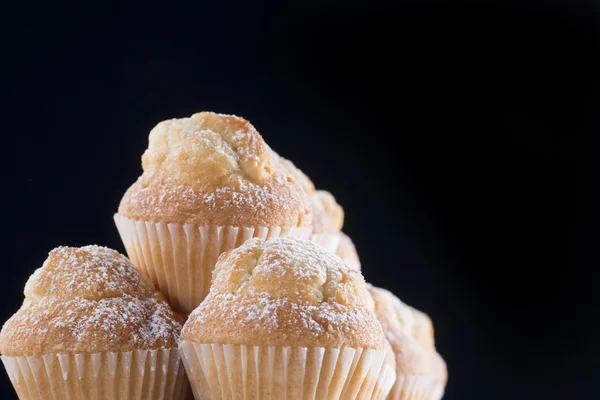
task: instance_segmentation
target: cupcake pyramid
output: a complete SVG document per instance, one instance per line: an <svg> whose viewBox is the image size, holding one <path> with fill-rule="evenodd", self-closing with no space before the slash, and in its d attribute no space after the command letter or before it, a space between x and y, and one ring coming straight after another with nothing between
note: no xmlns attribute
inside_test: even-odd
<svg viewBox="0 0 600 400"><path fill-rule="evenodd" d="M432 323L427 315L402 303L393 293L365 283L356 246L343 231L344 210L331 193L316 188L311 179L293 163L271 149L250 122L235 116L204 112L185 118L162 121L150 132L148 149L142 154L142 174L124 194L114 219L129 258L100 246L61 247L52 251L43 266L34 272L25 288L25 300L20 310L6 322L0 334L2 360L20 399L170 400L198 399L413 400L440 400L447 381L447 366L435 349Z"/></svg>

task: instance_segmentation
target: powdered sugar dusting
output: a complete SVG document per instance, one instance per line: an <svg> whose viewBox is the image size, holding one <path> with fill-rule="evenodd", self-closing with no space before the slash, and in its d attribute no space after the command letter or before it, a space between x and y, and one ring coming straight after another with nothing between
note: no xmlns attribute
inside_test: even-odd
<svg viewBox="0 0 600 400"><path fill-rule="evenodd" d="M277 159L288 172L294 180L296 180L307 194L310 196L315 192L315 188L313 183L307 175L292 162L278 155L277 153L273 152L274 157Z"/></svg>
<svg viewBox="0 0 600 400"><path fill-rule="evenodd" d="M113 250L98 246L86 246L78 249L67 247L60 247L52 250L41 268L36 271L28 281L25 288L25 294L31 301L46 296L65 298L78 297L92 299L97 299L120 296L124 294L134 295L143 290L150 290L141 279L136 267L124 256Z"/></svg>
<svg viewBox="0 0 600 400"><path fill-rule="evenodd" d="M219 294L211 298L212 306L204 302L192 315L195 324L213 326L213 335L219 336L219 331L226 329L241 330L246 329L262 331L267 336L276 333L284 333L298 331L317 336L328 334L343 336L352 336L357 331L373 320L372 314L364 307L349 307L334 303L326 302L315 305L308 303L295 303L289 299L273 297L265 293L254 292L251 296L245 296L241 299L231 295ZM208 322L221 321L222 325L216 327Z"/></svg>
<svg viewBox="0 0 600 400"><path fill-rule="evenodd" d="M151 171L141 178L145 181L150 181L154 182L145 186L137 182L129 197L126 206L138 210L151 210L154 215L187 215L195 219L200 217L207 218L209 224L211 215L218 216L222 214L230 215L239 218L256 220L258 224L269 225L269 215L275 213L293 216L298 219L298 214L308 213L308 203L304 203L305 198L294 184L287 181L285 175L275 175L272 180L262 185L237 177L232 177L228 185L198 188L187 185L172 177L158 177L156 171ZM302 204L306 205L306 210L298 209Z"/></svg>
<svg viewBox="0 0 600 400"><path fill-rule="evenodd" d="M240 174L257 183L262 183L270 177L269 168L264 168L270 163L268 147L260 135L250 123L242 118L204 112L195 114L189 118L175 119L161 122L150 133L149 146L143 157L144 170L160 169L164 171L179 172L186 172L195 178L216 182L224 175L230 173Z"/></svg>
<svg viewBox="0 0 600 400"><path fill-rule="evenodd" d="M238 129L231 138L234 143L242 143L247 142L247 146L240 146L236 149L241 158L247 160L254 162L256 166L261 162L260 158L256 151L251 151L248 149L257 149L261 145L258 141L257 137L253 135L248 135L246 131Z"/></svg>
<svg viewBox="0 0 600 400"><path fill-rule="evenodd" d="M205 224L244 226L303 226L311 224L310 207L307 195L252 125L244 119L209 113L199 113L187 118L160 122L150 133L149 146L142 158L144 172L135 184L128 190L119 207L119 213L127 218L178 223L183 221Z"/></svg>
<svg viewBox="0 0 600 400"><path fill-rule="evenodd" d="M176 345L181 326L166 302L137 271L128 259L112 249L96 246L88 246L80 248L61 247L52 251L43 266L34 273L26 285L24 306L4 325L0 338L0 350L4 353L42 354L61 351L83 352L122 351L166 347L172 347Z"/></svg>
<svg viewBox="0 0 600 400"><path fill-rule="evenodd" d="M200 306L192 313L186 326L203 340L216 340L243 342L253 335L257 335L271 343L289 344L293 341L316 342L325 338L346 344L357 338L370 338L369 346L383 339L381 328L374 315L362 275L346 266L340 259L311 242L287 237L281 237L268 240L252 239L222 257L216 267L210 294Z"/></svg>
<svg viewBox="0 0 600 400"><path fill-rule="evenodd" d="M274 205L286 208L291 208L289 202L282 201L281 195L270 191L266 188L242 182L235 187L217 187L209 192L199 192L187 186L175 183L171 185L167 182L157 189L148 187L139 190L129 199L134 206L151 208L155 213L167 212L175 206L183 210L187 209L191 210L197 207L201 207L211 210L215 210L219 207L226 207L231 210L262 210Z"/></svg>

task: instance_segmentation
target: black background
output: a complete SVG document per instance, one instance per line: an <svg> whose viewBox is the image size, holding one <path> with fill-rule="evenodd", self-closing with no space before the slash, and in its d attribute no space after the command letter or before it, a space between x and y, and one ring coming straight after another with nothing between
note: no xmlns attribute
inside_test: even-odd
<svg viewBox="0 0 600 400"><path fill-rule="evenodd" d="M99 8L73 4L29 5L3 12L2 143L4 226L0 320L5 320L20 307L25 280L55 246L97 243L124 250L111 220L122 194L141 172L140 158L147 144L147 133L158 121L206 110L237 114L250 120L274 149L296 163L322 188L332 191L347 212L345 230L357 244L367 281L393 290L400 298L433 316L437 343L450 368L446 399L557 399L598 398L600 365L597 288L598 277L596 244L598 191L595 137L599 127L598 56L600 48L600 6L590 1L558 1L485 3L401 1L394 4L321 1L234 4L227 1L179 9L162 6ZM5 374L1 374L0 399L16 398Z"/></svg>

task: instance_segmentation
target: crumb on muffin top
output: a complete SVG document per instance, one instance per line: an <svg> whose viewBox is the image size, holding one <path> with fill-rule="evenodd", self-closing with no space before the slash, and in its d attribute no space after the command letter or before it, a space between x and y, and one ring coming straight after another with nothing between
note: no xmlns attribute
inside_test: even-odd
<svg viewBox="0 0 600 400"><path fill-rule="evenodd" d="M79 248L61 247L52 250L41 268L37 269L25 285L25 300L19 311L5 323L0 334L0 353L10 356L33 355L67 352L86 353L127 351L176 347L181 326L175 315L160 293L156 291L127 258L116 251L103 247L93 245Z"/></svg>
<svg viewBox="0 0 600 400"><path fill-rule="evenodd" d="M119 206L119 214L129 218L156 222L191 223L206 225L229 225L246 227L269 226L310 226L312 217L308 197L301 185L276 156L253 126L243 118L208 112L200 112L188 118L166 120L160 123L150 132L149 145L142 158L143 174L127 191Z"/></svg>
<svg viewBox="0 0 600 400"><path fill-rule="evenodd" d="M373 312L373 304L360 273L345 266L339 258L309 241L286 237L266 240L251 239L238 248L225 253L221 256L213 273L213 284L207 298L190 316L182 331L182 339L199 343L224 343L231 344L321 347L356 347L381 349L385 343L381 326Z"/></svg>

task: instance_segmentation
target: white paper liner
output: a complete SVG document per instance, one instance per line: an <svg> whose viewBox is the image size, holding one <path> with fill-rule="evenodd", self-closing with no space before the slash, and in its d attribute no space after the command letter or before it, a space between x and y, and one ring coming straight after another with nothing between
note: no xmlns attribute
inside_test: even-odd
<svg viewBox="0 0 600 400"><path fill-rule="evenodd" d="M445 392L445 388L444 385L438 383L433 391L433 394L431 398L435 400L441 400L443 397Z"/></svg>
<svg viewBox="0 0 600 400"><path fill-rule="evenodd" d="M396 378L395 366L383 364L380 374L378 378L374 383L371 397L367 397L364 399L379 400L383 400L387 399L389 393L394 385Z"/></svg>
<svg viewBox="0 0 600 400"><path fill-rule="evenodd" d="M134 220L115 214L114 219L128 255L132 261L155 285L165 296L173 309L178 312L187 314L193 311L208 294L211 282L212 272L219 256L224 252L240 246L247 240L254 237L265 239L284 236L293 236L308 239L312 230L312 227L263 227L251 228L227 226L199 226L191 224L159 223Z"/></svg>
<svg viewBox="0 0 600 400"><path fill-rule="evenodd" d="M388 400L437 400L441 399L444 393L444 389L434 376L398 376L394 385L387 399Z"/></svg>
<svg viewBox="0 0 600 400"><path fill-rule="evenodd" d="M340 349L326 348L255 346L220 344L199 344L183 340L180 344L180 351L196 400L221 399L244 400L248 399L263 400L338 400L370 399L384 364L385 350L344 348ZM387 380L381 384L388 387L381 390L387 394L394 381L385 374ZM391 369L392 375L395 379L395 372Z"/></svg>
<svg viewBox="0 0 600 400"><path fill-rule="evenodd" d="M310 240L319 245L328 251L335 254L340 243L341 237L340 233L314 233L310 235Z"/></svg>
<svg viewBox="0 0 600 400"><path fill-rule="evenodd" d="M189 390L189 384L176 347L170 349L144 350L116 353L109 352L82 354L68 353L15 357L1 356L2 361L19 398L23 400L179 400L185 400Z"/></svg>

